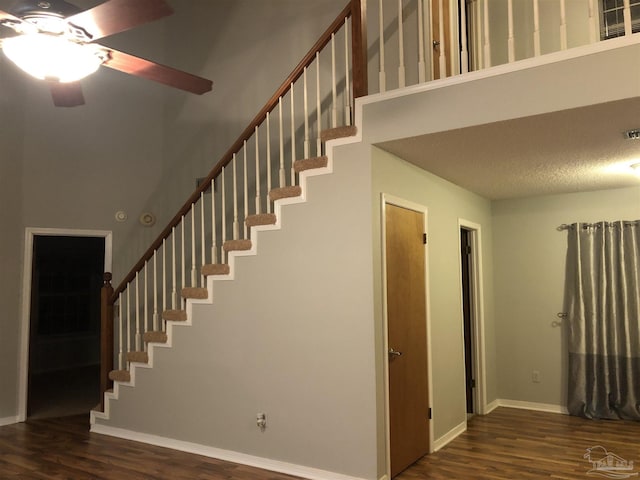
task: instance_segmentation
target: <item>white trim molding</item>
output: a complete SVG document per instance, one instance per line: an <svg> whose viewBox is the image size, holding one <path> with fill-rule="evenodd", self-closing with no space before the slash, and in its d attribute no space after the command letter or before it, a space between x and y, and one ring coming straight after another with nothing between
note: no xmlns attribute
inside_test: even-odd
<svg viewBox="0 0 640 480"><path fill-rule="evenodd" d="M525 401L502 399L497 400L499 406L503 407L523 409L544 412L563 414L568 415L568 411L566 407L561 405L542 403Z"/></svg>
<svg viewBox="0 0 640 480"><path fill-rule="evenodd" d="M467 424L466 420L461 423L442 436L437 439L433 442L434 452L439 450L452 441L467 430Z"/></svg>
<svg viewBox="0 0 640 480"><path fill-rule="evenodd" d="M91 427L91 432L139 442L199 455L267 470L314 480L365 480L360 478L314 468L251 455L233 451L168 438L94 423Z"/></svg>
<svg viewBox="0 0 640 480"><path fill-rule="evenodd" d="M0 418L0 427L15 424L20 422L18 416L12 416L14 417L10 417Z"/></svg>
<svg viewBox="0 0 640 480"><path fill-rule="evenodd" d="M26 421L27 409L29 354L29 346L31 303L32 264L33 260L33 245L35 236L60 236L83 237L101 237L105 239L104 263L104 272L112 272L112 232L100 230L42 228L26 227L25 232L24 251L21 317L21 328L20 349L18 365L18 422Z"/></svg>

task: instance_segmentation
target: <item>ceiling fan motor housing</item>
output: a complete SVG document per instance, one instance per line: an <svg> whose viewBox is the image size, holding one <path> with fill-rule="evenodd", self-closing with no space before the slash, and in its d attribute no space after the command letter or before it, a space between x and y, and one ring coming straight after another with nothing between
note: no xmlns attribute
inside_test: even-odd
<svg viewBox="0 0 640 480"><path fill-rule="evenodd" d="M26 19L33 17L53 16L65 18L69 16L73 15L82 11L80 8L63 0L20 0L14 4L10 10L10 13L21 19Z"/></svg>

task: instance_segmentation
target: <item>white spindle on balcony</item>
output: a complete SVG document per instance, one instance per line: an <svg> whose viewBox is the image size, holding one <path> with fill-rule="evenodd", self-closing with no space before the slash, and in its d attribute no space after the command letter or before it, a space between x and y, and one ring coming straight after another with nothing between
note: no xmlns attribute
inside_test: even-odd
<svg viewBox="0 0 640 480"><path fill-rule="evenodd" d="M438 41L439 49L439 55L438 59L439 63L439 78L446 78L447 74L446 63L447 63L446 50L445 45L446 47L445 30L444 7L443 0L438 0L439 4L438 13L438 25L439 37Z"/></svg>
<svg viewBox="0 0 640 480"><path fill-rule="evenodd" d="M331 39L331 67L332 89L332 97L331 120L331 127L333 128L337 127L337 87L336 62L335 39L335 34L332 34Z"/></svg>
<svg viewBox="0 0 640 480"><path fill-rule="evenodd" d="M243 202L243 219L246 219L249 214L248 207L248 170L247 147L247 142L245 139L243 147L243 191L244 195ZM243 221L243 238L246 239L248 238L248 232L246 222Z"/></svg>
<svg viewBox="0 0 640 480"><path fill-rule="evenodd" d="M423 84L426 80L426 69L424 41L425 36L424 31L424 4L423 0L418 0L418 82ZM464 8L462 11L461 25L465 25L464 20ZM462 34L466 36L466 33Z"/></svg>
<svg viewBox="0 0 640 480"><path fill-rule="evenodd" d="M158 274L157 259L158 253L157 250L153 256L153 311L153 330L156 331L159 329L159 315L158 308L159 304L158 297Z"/></svg>
<svg viewBox="0 0 640 480"><path fill-rule="evenodd" d="M191 266L191 270L190 287L197 287L197 268L196 245L196 211L195 204L192 204L191 209Z"/></svg>
<svg viewBox="0 0 640 480"><path fill-rule="evenodd" d="M127 315L126 326L126 349L125 353L132 351L133 346L132 345L132 340L131 331L132 327L131 312L131 302L130 297L131 287L130 289L131 284L129 283L126 290L126 311Z"/></svg>
<svg viewBox="0 0 640 480"><path fill-rule="evenodd" d="M285 186L285 177L284 154L284 125L283 116L282 101L282 97L280 96L278 101L279 117L279 158L280 162L279 175L279 187L281 188Z"/></svg>
<svg viewBox="0 0 640 480"><path fill-rule="evenodd" d="M234 152L232 159L232 180L233 186L232 190L233 200L233 218L232 239L236 241L239 237L238 199L237 180L237 156Z"/></svg>
<svg viewBox="0 0 640 480"><path fill-rule="evenodd" d="M598 23L598 19L597 10L594 4L595 0L588 0L589 29L589 35L590 43L594 43L597 41Z"/></svg>
<svg viewBox="0 0 640 480"><path fill-rule="evenodd" d="M386 82L385 63L384 22L384 17L383 0L379 0L379 91L382 93L386 91Z"/></svg>
<svg viewBox="0 0 640 480"><path fill-rule="evenodd" d="M167 251L166 243L166 239L163 239L162 246L162 310L163 312L167 310L167 281L168 281L166 273L166 249ZM164 331L164 325L163 328Z"/></svg>
<svg viewBox="0 0 640 480"><path fill-rule="evenodd" d="M142 325L142 332L147 331L149 328L148 305L148 262L145 262L144 272L143 295L143 313L144 313ZM146 345L142 344L143 349L146 349Z"/></svg>
<svg viewBox="0 0 640 480"><path fill-rule="evenodd" d="M566 5L566 0L560 0L560 50L566 50L568 46L567 41L567 28Z"/></svg>
<svg viewBox="0 0 640 480"><path fill-rule="evenodd" d="M514 24L513 0L508 0L508 37L507 41L508 55L508 59L509 63L515 62L515 47Z"/></svg>
<svg viewBox="0 0 640 480"><path fill-rule="evenodd" d="M533 8L534 16L533 20L534 24L533 36L534 46L534 55L538 57L541 53L540 25L539 0L533 0Z"/></svg>
<svg viewBox="0 0 640 480"><path fill-rule="evenodd" d="M624 0L623 6L624 28L625 35L627 36L632 34L632 20L630 4L630 0Z"/></svg>
<svg viewBox="0 0 640 480"><path fill-rule="evenodd" d="M212 179L210 184L211 194L211 205L212 237L212 242L211 252L212 250L211 260L212 264L218 264L217 247L217 233L216 210L216 202L215 198L216 194L215 185L215 181L216 180Z"/></svg>
<svg viewBox="0 0 640 480"><path fill-rule="evenodd" d="M406 86L406 77L404 45L404 17L403 0L398 0L398 35L399 39L398 44L399 46L398 51L399 59L398 76L398 80L399 88L402 88ZM445 45L442 42L441 45ZM441 27L442 29L442 22Z"/></svg>
<svg viewBox="0 0 640 480"><path fill-rule="evenodd" d="M180 262L181 268L181 280L180 287L185 289L186 285L186 247L185 224L185 216L183 215L181 219L181 258Z"/></svg>
<svg viewBox="0 0 640 480"><path fill-rule="evenodd" d="M484 68L488 68L492 66L491 49L489 14L489 0L484 0L484 8L483 12L484 20L484 46L483 50L484 64Z"/></svg>

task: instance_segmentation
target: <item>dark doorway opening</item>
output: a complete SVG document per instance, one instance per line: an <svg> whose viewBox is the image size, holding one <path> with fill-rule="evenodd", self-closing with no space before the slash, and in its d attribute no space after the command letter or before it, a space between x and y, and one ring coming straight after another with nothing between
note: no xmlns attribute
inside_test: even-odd
<svg viewBox="0 0 640 480"><path fill-rule="evenodd" d="M464 328L465 372L466 392L466 407L468 415L474 413L475 400L474 398L475 388L473 336L473 310L472 303L473 299L472 268L472 257L473 253L472 242L472 231L462 228L460 229L461 259L462 297L462 304Z"/></svg>
<svg viewBox="0 0 640 480"><path fill-rule="evenodd" d="M101 237L43 236L34 236L32 273L29 354L27 418L57 417L88 412L99 403L100 329L100 292L104 267L105 239Z"/></svg>

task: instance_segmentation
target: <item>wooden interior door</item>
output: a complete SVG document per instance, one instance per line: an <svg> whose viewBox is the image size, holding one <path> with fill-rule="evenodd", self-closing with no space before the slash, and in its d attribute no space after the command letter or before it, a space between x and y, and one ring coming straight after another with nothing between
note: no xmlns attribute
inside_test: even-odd
<svg viewBox="0 0 640 480"><path fill-rule="evenodd" d="M451 61L450 57L451 53L450 45L451 41L450 37L451 31L449 18L450 12L449 0L431 0L431 21L432 43L433 78L438 79L451 76ZM443 34L441 38L441 28Z"/></svg>
<svg viewBox="0 0 640 480"><path fill-rule="evenodd" d="M429 448L428 377L426 319L426 296L424 214L390 204L385 204L387 305L389 360L389 391L391 476L394 477L427 453Z"/></svg>

